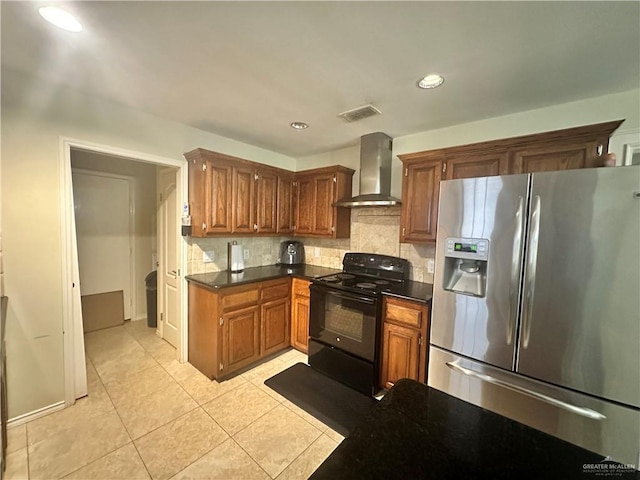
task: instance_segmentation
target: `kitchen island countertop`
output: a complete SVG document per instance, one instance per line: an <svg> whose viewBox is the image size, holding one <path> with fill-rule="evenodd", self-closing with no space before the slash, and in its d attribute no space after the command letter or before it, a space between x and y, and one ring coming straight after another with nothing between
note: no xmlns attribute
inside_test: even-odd
<svg viewBox="0 0 640 480"><path fill-rule="evenodd" d="M599 455L484 409L412 380L404 379L398 382L377 405L372 408L363 421L334 451L311 476L309 480L350 479L495 479L542 479L621 478L640 479L640 473L633 468L605 460Z"/></svg>

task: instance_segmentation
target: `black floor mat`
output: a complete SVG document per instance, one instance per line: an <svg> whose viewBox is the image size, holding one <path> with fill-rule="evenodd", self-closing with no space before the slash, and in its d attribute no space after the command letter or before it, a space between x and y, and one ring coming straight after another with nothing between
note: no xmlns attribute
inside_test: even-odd
<svg viewBox="0 0 640 480"><path fill-rule="evenodd" d="M286 370L266 380L265 384L345 437L348 436L377 401L330 378L314 370L310 367L302 363L297 363Z"/></svg>

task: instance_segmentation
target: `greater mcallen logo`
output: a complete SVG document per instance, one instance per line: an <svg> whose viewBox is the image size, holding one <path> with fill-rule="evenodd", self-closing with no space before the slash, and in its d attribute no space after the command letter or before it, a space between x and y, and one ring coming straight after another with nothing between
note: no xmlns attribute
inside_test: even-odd
<svg viewBox="0 0 640 480"><path fill-rule="evenodd" d="M583 464L583 473L594 474L597 476L620 476L624 474L632 473L636 472L636 466L632 464L623 464L613 461L611 457L607 456L597 464Z"/></svg>

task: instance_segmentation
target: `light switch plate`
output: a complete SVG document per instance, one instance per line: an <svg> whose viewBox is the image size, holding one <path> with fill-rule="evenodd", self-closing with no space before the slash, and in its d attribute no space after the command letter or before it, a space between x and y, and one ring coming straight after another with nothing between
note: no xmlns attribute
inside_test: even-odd
<svg viewBox="0 0 640 480"><path fill-rule="evenodd" d="M215 261L215 251L203 251L203 263L211 263Z"/></svg>
<svg viewBox="0 0 640 480"><path fill-rule="evenodd" d="M243 254L244 259L247 260L250 258L250 253L249 249L244 249Z"/></svg>

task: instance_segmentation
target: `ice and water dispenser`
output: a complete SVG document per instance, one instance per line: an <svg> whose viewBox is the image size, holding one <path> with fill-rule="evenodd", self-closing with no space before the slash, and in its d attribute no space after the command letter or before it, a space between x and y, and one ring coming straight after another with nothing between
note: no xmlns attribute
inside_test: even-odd
<svg viewBox="0 0 640 480"><path fill-rule="evenodd" d="M489 251L489 240L485 239L465 238L454 238L448 237L445 244L443 279L443 289L452 292L484 298L486 290L486 280Z"/></svg>

